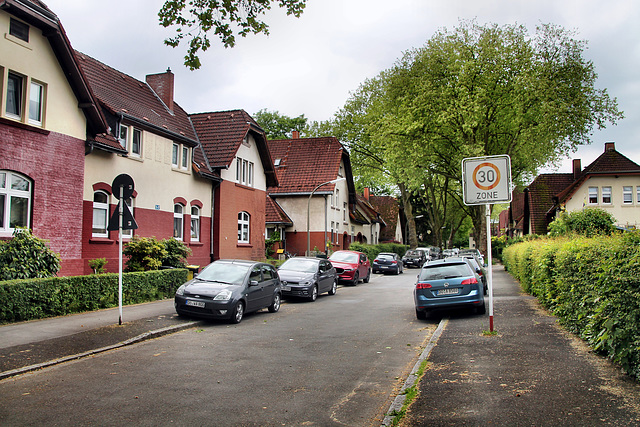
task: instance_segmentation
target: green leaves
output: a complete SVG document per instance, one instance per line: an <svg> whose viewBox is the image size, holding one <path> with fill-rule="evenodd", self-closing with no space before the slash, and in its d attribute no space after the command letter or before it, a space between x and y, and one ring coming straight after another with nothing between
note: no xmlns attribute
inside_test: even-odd
<svg viewBox="0 0 640 427"><path fill-rule="evenodd" d="M55 276L60 268L60 255L50 250L45 240L35 237L29 229L23 229L19 228L14 231L13 238L4 242L0 242L0 281L5 280L35 278L41 278Z"/></svg>

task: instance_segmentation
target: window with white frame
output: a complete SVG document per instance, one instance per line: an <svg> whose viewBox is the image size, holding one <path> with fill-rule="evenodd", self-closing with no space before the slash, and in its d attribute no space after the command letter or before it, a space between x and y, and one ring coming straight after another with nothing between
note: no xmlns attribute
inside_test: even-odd
<svg viewBox="0 0 640 427"><path fill-rule="evenodd" d="M250 243L250 215L246 212L242 212L238 213L238 243Z"/></svg>
<svg viewBox="0 0 640 427"><path fill-rule="evenodd" d="M339 189L336 189L335 192L335 205L338 209L340 206L340 194Z"/></svg>
<svg viewBox="0 0 640 427"><path fill-rule="evenodd" d="M9 71L8 75L6 97L5 112L8 118L21 119L23 111L23 91L24 77Z"/></svg>
<svg viewBox="0 0 640 427"><path fill-rule="evenodd" d="M171 161L172 166L177 168L179 164L179 145L175 143L173 143L172 148L172 163Z"/></svg>
<svg viewBox="0 0 640 427"><path fill-rule="evenodd" d="M31 196L31 181L23 175L8 171L4 171L0 170L0 232L7 234L12 233L16 227L30 227Z"/></svg>
<svg viewBox="0 0 640 427"><path fill-rule="evenodd" d="M142 148L142 131L139 129L133 128L132 134L131 153L132 155L136 157L140 157L141 156Z"/></svg>
<svg viewBox="0 0 640 427"><path fill-rule="evenodd" d="M343 202L343 221L347 222L347 203L345 202Z"/></svg>
<svg viewBox="0 0 640 427"><path fill-rule="evenodd" d="M598 187L589 187L588 190L588 203L591 204L597 204L598 202L598 193L599 195Z"/></svg>
<svg viewBox="0 0 640 427"><path fill-rule="evenodd" d="M192 206L191 209L190 233L190 237L192 241L199 241L200 237L200 208L196 206Z"/></svg>
<svg viewBox="0 0 640 427"><path fill-rule="evenodd" d="M118 140L119 142L122 147L126 150L128 150L127 142L128 140L128 127L122 124L119 125Z"/></svg>
<svg viewBox="0 0 640 427"><path fill-rule="evenodd" d="M92 237L108 237L108 229L107 231L109 214L109 196L105 191L99 190L94 192L93 197L93 208L92 231Z"/></svg>
<svg viewBox="0 0 640 427"><path fill-rule="evenodd" d="M37 126L43 126L45 116L46 84L30 79L29 77L13 71L0 67L0 87L2 87L4 92L0 98L2 102L0 112L4 117Z"/></svg>
<svg viewBox="0 0 640 427"><path fill-rule="evenodd" d="M184 146L182 148L182 155L181 164L181 168L185 170L188 168L189 154L189 148Z"/></svg>
<svg viewBox="0 0 640 427"><path fill-rule="evenodd" d="M184 206L177 202L174 206L174 218L173 237L178 240L183 241L184 217Z"/></svg>
<svg viewBox="0 0 640 427"><path fill-rule="evenodd" d="M633 187L631 186L623 186L623 204L633 204Z"/></svg>
<svg viewBox="0 0 640 427"><path fill-rule="evenodd" d="M254 178L253 180L254 170L254 163L242 158L238 157L236 159L236 181L242 185L253 186Z"/></svg>
<svg viewBox="0 0 640 427"><path fill-rule="evenodd" d="M29 123L36 125L42 125L43 117L44 86L41 84L32 80L30 84L29 99Z"/></svg>
<svg viewBox="0 0 640 427"><path fill-rule="evenodd" d="M602 189L602 204L611 204L612 202L612 187L608 186L603 186Z"/></svg>
<svg viewBox="0 0 640 427"><path fill-rule="evenodd" d="M640 204L640 186L637 186L636 189L636 203Z"/></svg>

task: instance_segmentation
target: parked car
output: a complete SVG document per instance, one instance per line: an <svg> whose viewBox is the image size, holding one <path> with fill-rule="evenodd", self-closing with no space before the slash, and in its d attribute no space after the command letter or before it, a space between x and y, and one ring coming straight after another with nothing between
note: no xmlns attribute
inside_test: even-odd
<svg viewBox="0 0 640 427"><path fill-rule="evenodd" d="M485 267L484 257L481 252L477 249L464 249L459 251L459 256L466 256L470 254L473 255L481 266Z"/></svg>
<svg viewBox="0 0 640 427"><path fill-rule="evenodd" d="M488 289L487 276L487 272L484 266L479 263L476 257L473 254L469 253L465 255L460 255L459 257L447 258L451 260L458 258L465 260L469 264L479 277L483 284L485 295Z"/></svg>
<svg viewBox="0 0 640 427"><path fill-rule="evenodd" d="M293 257L284 262L278 269L278 272L281 280L283 297L301 297L312 301L316 301L318 295L326 292L330 295L335 295L337 290L338 278L336 271L331 262L325 259L306 257Z"/></svg>
<svg viewBox="0 0 640 427"><path fill-rule="evenodd" d="M405 267L416 267L421 268L424 263L428 260L427 255L424 250L418 249L408 250L402 258L402 262Z"/></svg>
<svg viewBox="0 0 640 427"><path fill-rule="evenodd" d="M422 320L426 318L430 310L440 308L449 308L469 306L475 308L476 312L481 314L485 313L484 289L476 274L465 260L459 259L447 259L431 261L423 266L414 289L414 298L416 317Z"/></svg>
<svg viewBox="0 0 640 427"><path fill-rule="evenodd" d="M277 270L272 265L260 262L239 260L218 260L208 265L195 277L178 288L175 295L174 303L176 311L179 315L216 319L227 319L232 323L240 323L243 318L244 314L266 308L273 313L279 311L281 300L281 283Z"/></svg>
<svg viewBox="0 0 640 427"><path fill-rule="evenodd" d="M390 273L399 274L403 273L403 263L401 258L395 253L387 253L383 252L378 254L374 260L372 264L372 269L373 273Z"/></svg>
<svg viewBox="0 0 640 427"><path fill-rule="evenodd" d="M357 285L361 277L364 283L369 283L371 272L371 266L366 254L361 252L344 250L340 250L333 253L329 258L330 261L335 268L340 281L348 282L352 285Z"/></svg>

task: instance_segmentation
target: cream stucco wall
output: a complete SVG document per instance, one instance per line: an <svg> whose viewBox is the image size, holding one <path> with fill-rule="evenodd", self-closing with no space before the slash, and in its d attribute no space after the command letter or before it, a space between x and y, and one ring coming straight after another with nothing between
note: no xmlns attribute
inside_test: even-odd
<svg viewBox="0 0 640 427"><path fill-rule="evenodd" d="M640 227L640 203L638 199L637 191L640 186L640 177L624 176L616 177L593 177L587 180L565 204L566 210L570 212L580 210L584 207L596 207L601 208L611 213L616 221L616 225L624 227L635 226L636 228ZM588 201L588 191L589 187L598 187L599 193L599 199L597 204L590 204ZM612 193L612 200L611 204L602 204L602 187L611 187ZM632 197L633 203L629 204L623 204L623 186L628 186L632 187Z"/></svg>
<svg viewBox="0 0 640 427"><path fill-rule="evenodd" d="M256 142L252 135L248 135L247 142L240 145L235 157L254 163L254 169L253 178L254 180L253 187L259 190L266 191L266 178L258 150L257 149ZM222 179L233 182L237 182L236 177L236 160L234 160L227 170L222 170L221 175Z"/></svg>
<svg viewBox="0 0 640 427"><path fill-rule="evenodd" d="M2 94L2 108L0 115L6 117L5 112L6 92L8 71L12 71L26 78L25 84L26 100L29 100L29 81L32 79L45 86L43 127L48 130L82 139L86 139L86 118L78 106L78 102L47 40L38 29L30 26L28 43L9 35L9 27L10 15L0 10L0 67ZM27 123L27 119L20 120Z"/></svg>

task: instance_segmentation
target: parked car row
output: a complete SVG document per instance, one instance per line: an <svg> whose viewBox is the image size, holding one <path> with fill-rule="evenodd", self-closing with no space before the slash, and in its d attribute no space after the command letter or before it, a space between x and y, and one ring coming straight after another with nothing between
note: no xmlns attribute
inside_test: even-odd
<svg viewBox="0 0 640 427"><path fill-rule="evenodd" d="M364 253L352 251L335 251L329 259L306 257L294 257L289 259L277 269L269 263L241 260L217 260L207 266L191 280L179 287L174 298L174 306L178 315L217 319L226 319L233 323L240 323L245 314L266 308L273 313L279 311L282 297L300 297L314 302L321 293L336 294L339 280L355 286L362 279L365 283L370 280L371 270L370 262Z"/></svg>

